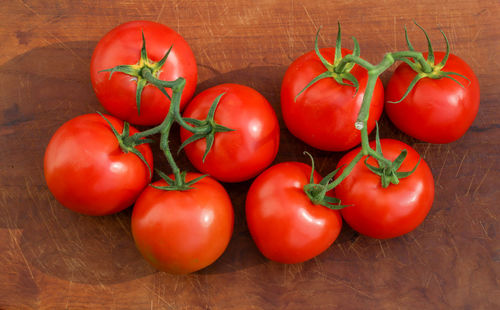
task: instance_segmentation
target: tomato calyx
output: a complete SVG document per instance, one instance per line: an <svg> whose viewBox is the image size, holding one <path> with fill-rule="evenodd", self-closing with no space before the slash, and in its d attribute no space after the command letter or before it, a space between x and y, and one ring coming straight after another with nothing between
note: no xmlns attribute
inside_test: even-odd
<svg viewBox="0 0 500 310"><path fill-rule="evenodd" d="M336 40L335 55L333 64L327 61L321 53L318 46L318 40L321 27L317 30L314 49L316 54L327 70L314 78L295 96L295 100L312 85L321 80L327 78L332 78L340 85L355 87L357 93L359 87L359 83L354 75L350 73L355 64L352 62L342 62L341 33L341 27L339 22L338 25L338 31ZM360 56L360 47L355 37L352 37L354 44L352 55L358 57Z"/></svg>
<svg viewBox="0 0 500 310"><path fill-rule="evenodd" d="M134 154L140 158L143 163L147 166L149 173L150 178L152 174L151 168L147 161L141 152L137 150L136 146L147 143L154 142L150 139L138 138L135 136L130 136L130 126L128 122L124 122L122 133L118 133L116 129L106 117L101 113L97 112L109 125L119 144L120 148L125 154L130 152Z"/></svg>
<svg viewBox="0 0 500 310"><path fill-rule="evenodd" d="M165 89L164 81L157 79L165 62L171 51L173 46L170 46L169 50L165 54L160 61L154 62L148 58L146 48L146 43L144 35L142 31L142 38L143 44L141 48L139 61L135 64L131 65L119 65L112 68L102 70L99 72L110 72L109 80L115 72L120 72L131 76L135 78L137 84L136 93L136 102L138 115L140 115L140 107L142 91L146 85L151 84L155 86L170 100L172 99ZM151 73L148 76L147 72Z"/></svg>
<svg viewBox="0 0 500 310"><path fill-rule="evenodd" d="M175 177L175 180L171 178L160 170L155 170L160 177L167 183L167 186L158 186L151 184L150 186L156 189L170 191L184 191L194 189L193 185L197 182L204 178L208 176L208 174L202 175L194 179L186 182L187 171L184 171L180 173L179 177Z"/></svg>
<svg viewBox="0 0 500 310"><path fill-rule="evenodd" d="M460 76L470 82L468 78L461 74L454 72L442 71L443 67L445 66L450 54L450 49L449 42L444 32L441 29L440 31L446 43L446 50L445 55L439 64L436 64L434 53L430 39L424 28L415 22L415 23L423 32L426 38L428 46L428 54L426 62L423 64L419 62L410 60L410 58L403 57L398 59L409 65L411 69L415 71L417 74L411 82L408 87L402 98L396 101L387 101L390 103L398 103L404 100L419 81L425 78L437 79L446 78L450 79L457 83L462 87L466 87L452 76ZM415 52L415 50L410 41L406 27L405 28L405 38L409 51Z"/></svg>
<svg viewBox="0 0 500 310"><path fill-rule="evenodd" d="M193 125L196 130L192 131L194 134L183 142L178 151L179 152L187 145L201 139L206 138L206 148L203 157L202 161L204 162L208 153L212 147L215 139L215 134L221 132L229 132L235 130L216 123L214 118L217 107L222 97L226 93L223 93L216 97L211 106L205 120L200 120L192 118L182 118L187 122Z"/></svg>
<svg viewBox="0 0 500 310"><path fill-rule="evenodd" d="M407 149L402 150L400 154L396 158L393 162L384 158L382 151L380 139L378 129L378 123L376 126L376 148L374 156L371 154L365 158L364 163L368 169L377 175L381 176L381 183L383 188L387 188L391 184L399 184L399 180L407 177L411 175L417 168L422 158L420 158L412 170L403 172L397 171L401 166L405 159L408 153ZM374 157L378 163L378 167L372 165L367 162L370 157Z"/></svg>
<svg viewBox="0 0 500 310"><path fill-rule="evenodd" d="M312 203L316 205L321 205L330 209L335 210L339 210L348 206L344 205L340 205L341 201L337 198L325 195L332 189L331 184L334 177L341 168L339 168L325 176L319 183L314 183L314 173L315 169L314 160L311 154L307 152L303 153L311 158L311 170L310 179L308 184L304 185L303 189L306 194Z"/></svg>
<svg viewBox="0 0 500 310"><path fill-rule="evenodd" d="M125 142L133 143L133 142L155 134L160 134L160 148L163 152L171 168L174 175L174 180L163 173L157 171L160 176L167 182L168 186L156 188L166 190L188 190L193 188L192 185L201 180L204 176L192 180L188 182L185 181L186 177L186 172L181 172L173 157L169 144L169 138L172 125L176 122L186 129L194 133L205 130L195 127L190 126L182 117L180 113L180 102L186 82L184 78L180 77L173 81L165 81L159 80L154 77L152 71L146 67L141 69L142 76L148 80L155 81L163 87L170 88L172 92L170 109L162 123L154 127L135 134L129 137L124 138ZM212 121L215 111L215 106L212 115Z"/></svg>

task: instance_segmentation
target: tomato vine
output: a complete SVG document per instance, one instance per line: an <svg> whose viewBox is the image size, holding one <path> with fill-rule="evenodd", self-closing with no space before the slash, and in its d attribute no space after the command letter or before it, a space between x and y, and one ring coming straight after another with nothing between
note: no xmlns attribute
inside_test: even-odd
<svg viewBox="0 0 500 310"><path fill-rule="evenodd" d="M161 69L167 58L172 48L170 48L159 62L150 64L148 59L146 47L146 41L143 33L142 38L143 43L140 54L140 62L136 65L119 65L115 67L103 70L103 72L110 72L110 78L113 73L120 72L136 78L137 82L136 100L138 113L140 113L140 105L141 95L145 85L149 83L153 85L161 91L170 101L170 108L162 123L156 126L130 136L128 134L118 134L115 129L111 126L112 129L124 150L132 152L140 157L140 153L135 150L135 146L150 141L143 138L157 134L161 134L160 143L160 147L171 168L174 175L174 179L170 178L167 174L157 171L161 178L167 182L168 186L156 187L156 188L170 191L179 190L186 190L191 188L191 186L207 175L203 175L190 181L186 181L186 172L182 172L176 163L170 149L169 142L170 133L172 125L176 123L194 134L192 139L181 145L179 151L188 144L202 138L207 138L208 143L205 153L205 158L213 143L215 133L222 132L231 131L232 129L215 123L214 118L215 110L222 94L213 102L209 115L205 121L201 121L190 119L185 120L180 113L180 105L182 96L186 81L182 76L173 81L167 81L161 80L156 77L157 73ZM166 88L172 89L172 96L168 95ZM125 121L126 129L129 124ZM188 122L194 124L189 126ZM145 160L141 158L146 164Z"/></svg>
<svg viewBox="0 0 500 310"><path fill-rule="evenodd" d="M333 198L325 196L327 192L332 190L344 180L352 171L358 162L365 156L365 165L374 173L380 176L382 188L386 188L391 184L398 184L401 178L409 177L418 167L420 159L410 171L398 171L408 152L404 150L392 161L384 157L381 148L378 126L376 132L376 148L374 149L370 146L367 127L371 102L376 83L381 74L398 61L404 62L418 73L408 87L406 92L400 100L394 103L402 101L411 91L418 81L424 78L438 79L443 78L448 78L453 80L463 87L465 87L451 75L457 75L468 79L459 73L440 71L446 63L449 53L449 43L445 33L441 31L446 43L446 55L439 64L435 64L432 46L426 31L420 25L416 24L425 34L428 44L428 59L424 57L423 53L415 51L409 40L407 31L405 27L405 37L409 50L387 53L378 64L373 64L359 56L359 47L357 40L353 37L355 47L353 53L340 57L341 40L340 23L336 43L335 64L329 64L321 54L317 45L319 30L316 35L315 46L315 52L327 69L325 73L319 75L308 83L304 89L300 91L296 98L312 85L323 78L333 78L338 83L358 88L360 84L348 73L355 63L368 71L368 79L360 110L354 125L361 133L361 148L359 152L346 167L342 170L341 174L335 177L336 173L331 173L319 184L307 184L303 190L315 201L334 209L344 208L339 201L337 206L327 202ZM378 168L367 163L369 156L377 160ZM311 197L311 188L315 189L315 195ZM344 82L345 78L349 83Z"/></svg>

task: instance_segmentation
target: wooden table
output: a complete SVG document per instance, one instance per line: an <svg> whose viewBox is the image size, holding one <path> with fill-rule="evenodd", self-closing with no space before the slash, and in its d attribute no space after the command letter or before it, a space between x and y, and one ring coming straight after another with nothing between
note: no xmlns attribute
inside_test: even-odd
<svg viewBox="0 0 500 310"><path fill-rule="evenodd" d="M500 3L496 0L415 1L411 4L404 1L288 1L284 0L266 1L61 1L2 1L0 12L0 141L0 309L400 309L500 309L500 297L499 189L500 46ZM301 152L308 150L317 160L318 171L323 174L332 170L343 153L320 152L300 142L287 131L280 116L279 94L281 79L290 62L313 47L315 31L321 26L320 46L334 46L338 20L343 25L344 46L352 48L351 35L359 40L363 57L372 62L380 61L385 52L405 49L403 26L407 25L414 47L426 49L425 37L414 24L415 20L428 30L437 50L445 47L438 29L448 34L453 52L467 61L475 70L481 84L481 106L475 122L463 138L451 144L435 145L418 141L401 133L383 116L381 137L392 137L410 144L425 157L435 177L436 198L426 221L412 233L390 240L377 240L359 235L345 225L338 240L325 252L311 261L294 265L283 265L268 261L259 253L249 234L244 218L244 199L250 182L226 185L233 201L236 216L234 234L227 250L215 264L199 272L186 276L175 276L153 270L135 248L130 231L130 210L106 217L88 217L71 212L56 202L45 185L42 160L45 148L51 136L62 123L78 115L102 110L92 90L89 75L90 56L99 38L121 22L143 19L164 23L182 34L192 47L199 66L199 91L223 82L241 83L257 89L270 101L280 117L282 141L276 162L291 160L308 162ZM182 154L178 160L184 169L193 169ZM156 153L159 168L168 169L164 160ZM382 77L385 83L390 75L387 71Z"/></svg>

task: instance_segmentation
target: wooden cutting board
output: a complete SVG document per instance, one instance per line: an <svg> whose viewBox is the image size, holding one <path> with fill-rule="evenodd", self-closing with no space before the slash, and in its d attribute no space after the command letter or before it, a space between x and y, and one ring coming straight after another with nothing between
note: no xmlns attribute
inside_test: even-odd
<svg viewBox="0 0 500 310"><path fill-rule="evenodd" d="M499 229L500 105L500 21L500 4L497 0L415 1L289 1L285 0L263 1L62 1L3 1L0 7L0 202L0 309L389 309L500 309L500 244L496 234ZM42 160L45 148L51 136L60 125L77 115L103 110L91 89L89 73L90 56L99 38L118 24L135 19L158 21L178 31L193 48L199 67L198 92L224 82L240 83L257 89L271 102L281 121L281 144L276 163L291 160L308 162L301 152L307 150L316 158L318 171L324 175L332 170L343 154L317 151L294 138L287 130L281 117L279 101L280 84L287 66L297 57L313 48L315 31L321 26L320 47L334 46L338 20L342 23L344 46L352 48L351 35L359 40L363 57L377 63L387 51L405 50L404 25L408 27L414 46L422 51L426 48L425 37L414 24L413 19L427 29L436 49L444 49L440 28L448 35L453 52L469 63L478 76L481 88L481 106L475 122L463 138L451 144L437 145L420 142L398 131L384 115L381 121L381 135L402 140L420 152L431 167L436 183L436 198L426 221L413 232L398 238L383 241L361 236L345 225L337 241L325 253L303 264L285 265L270 262L259 253L250 236L245 222L244 207L245 194L251 182L225 185L232 198L235 210L235 231L227 250L215 264L199 272L186 276L176 276L154 271L135 249L130 230L130 209L113 216L89 217L71 212L56 202L45 185ZM168 172L166 162L156 152L157 167ZM194 169L181 154L178 159L183 169ZM389 76L388 72L381 77L385 83Z"/></svg>

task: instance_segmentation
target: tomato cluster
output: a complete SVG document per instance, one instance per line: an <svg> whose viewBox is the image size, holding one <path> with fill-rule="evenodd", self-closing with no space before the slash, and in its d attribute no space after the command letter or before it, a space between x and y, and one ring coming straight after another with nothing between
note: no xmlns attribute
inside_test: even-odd
<svg viewBox="0 0 500 310"><path fill-rule="evenodd" d="M79 116L62 125L54 134L45 152L44 172L48 188L62 205L76 212L93 216L113 214L133 205L131 221L132 234L139 252L156 268L171 273L185 274L199 270L213 263L225 250L233 233L234 214L230 197L220 182L240 182L254 178L246 197L246 219L251 236L264 256L280 263L297 263L311 259L329 248L341 232L343 220L359 233L375 238L392 238L411 232L426 218L434 200L434 181L429 166L413 148L397 140L378 138L369 143L368 135L374 128L384 109L393 123L410 136L432 143L447 143L459 139L472 123L479 107L479 90L477 78L465 62L448 52L417 53L407 38L409 51L389 53L379 65L373 65L359 57L360 51L356 40L354 50L342 49L340 42L340 25L336 48L318 48L317 39L314 50L299 57L290 65L282 81L281 96L282 115L289 132L313 147L327 151L348 151L338 163L338 169L321 178L313 165L296 162L273 163L279 148L280 130L276 113L268 101L253 88L236 84L221 84L205 90L193 98L197 81L197 65L189 45L178 33L161 24L147 21L135 21L120 25L105 35L96 46L91 61L90 76L97 98L110 115L96 113ZM181 147L195 168L206 175L195 172L182 172L175 163L168 142L172 123L180 124ZM171 176L158 171L161 180L152 182L154 165L149 136L160 133L160 147L172 169ZM395 71L385 89L378 76L397 60L403 62ZM141 132L129 124L154 126Z"/></svg>

